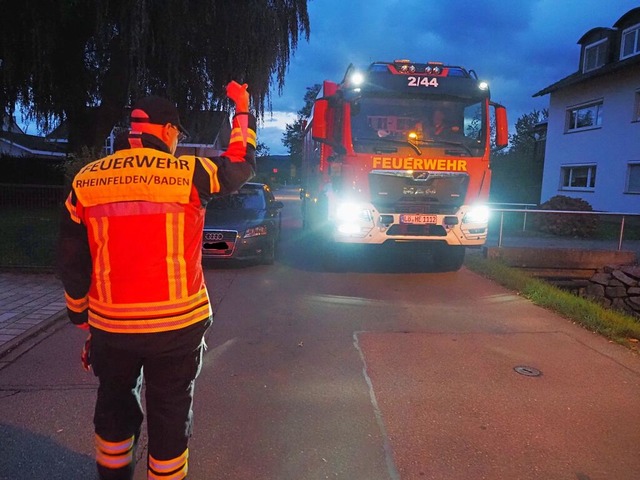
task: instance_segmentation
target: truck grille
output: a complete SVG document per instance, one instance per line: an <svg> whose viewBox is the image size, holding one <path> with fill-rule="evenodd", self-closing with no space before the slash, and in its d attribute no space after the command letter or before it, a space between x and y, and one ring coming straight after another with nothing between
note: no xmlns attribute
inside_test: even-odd
<svg viewBox="0 0 640 480"><path fill-rule="evenodd" d="M372 202L380 212L391 213L428 213L448 215L454 214L464 201L469 181L468 173L461 172L432 172L373 170L369 175L371 198Z"/></svg>
<svg viewBox="0 0 640 480"><path fill-rule="evenodd" d="M389 213L416 213L450 215L455 215L457 211L457 206L435 204L423 203L407 203L403 202L401 203L397 203L393 205L393 210Z"/></svg>
<svg viewBox="0 0 640 480"><path fill-rule="evenodd" d="M391 236L446 236L446 230L440 225L415 225L393 224L388 230L386 235Z"/></svg>

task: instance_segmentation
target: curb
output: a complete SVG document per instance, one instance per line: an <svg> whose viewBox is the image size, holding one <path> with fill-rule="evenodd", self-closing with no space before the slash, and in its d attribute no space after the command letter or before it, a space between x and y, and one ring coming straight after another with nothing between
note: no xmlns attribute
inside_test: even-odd
<svg viewBox="0 0 640 480"><path fill-rule="evenodd" d="M28 329L11 340L0 346L0 369L5 367L27 351L48 337L48 335L56 331L64 325L61 325L66 317L66 310L61 310Z"/></svg>

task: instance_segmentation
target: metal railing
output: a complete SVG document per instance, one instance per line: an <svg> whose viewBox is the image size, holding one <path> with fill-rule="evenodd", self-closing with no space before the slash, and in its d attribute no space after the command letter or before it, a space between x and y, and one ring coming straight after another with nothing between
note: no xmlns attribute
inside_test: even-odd
<svg viewBox="0 0 640 480"><path fill-rule="evenodd" d="M494 202L496 203L489 202L487 204L492 211L500 211L504 209L498 208L493 208L498 206L515 207L522 207L525 211L523 216L523 220L522 231L526 231L527 219L527 214L530 208L538 207L538 204L520 203L512 203Z"/></svg>
<svg viewBox="0 0 640 480"><path fill-rule="evenodd" d="M587 215L608 216L612 217L616 216L621 218L620 228L618 240L618 251L622 250L623 239L624 237L625 221L627 217L640 217L640 213L620 212L579 211L550 210L538 209L513 209L491 208L491 212L500 212L500 226L498 240L498 247L502 246L504 223L504 213L523 213L525 216L525 224L523 227L523 232L526 227L526 215L534 213L537 214L558 214Z"/></svg>
<svg viewBox="0 0 640 480"><path fill-rule="evenodd" d="M65 187L58 185L13 184L4 183L0 183L0 207L42 208L58 205L64 201Z"/></svg>
<svg viewBox="0 0 640 480"><path fill-rule="evenodd" d="M0 239L0 266L46 266L52 263L52 249L57 237L57 231L61 209L67 189L63 186L43 185L24 185L0 183L0 222L3 234ZM610 217L620 217L620 225L617 250L622 249L626 223L630 217L640 218L640 213L583 211L541 210L534 204L514 203L489 203L492 213L500 213L500 220L498 236L498 248L503 245L505 221L505 214L523 214L522 232L527 230L527 215L536 214L555 214L594 215ZM502 208L515 206L523 208Z"/></svg>

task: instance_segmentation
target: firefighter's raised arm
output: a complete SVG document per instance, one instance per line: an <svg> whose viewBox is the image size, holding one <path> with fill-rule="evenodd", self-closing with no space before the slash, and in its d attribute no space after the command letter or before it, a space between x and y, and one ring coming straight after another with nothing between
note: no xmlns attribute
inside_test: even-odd
<svg viewBox="0 0 640 480"><path fill-rule="evenodd" d="M246 83L241 85L234 81L232 81L227 85L226 90L227 96L232 100L233 100L236 106L236 113L248 113L249 109L249 94L247 90L248 86Z"/></svg>
<svg viewBox="0 0 640 480"><path fill-rule="evenodd" d="M227 194L236 190L255 175L256 119L249 111L249 101L250 97L247 84L241 84L232 80L226 87L227 96L235 103L235 114L232 120L232 128L228 148L221 156L212 158L198 157L196 171L195 182L204 204L215 194Z"/></svg>

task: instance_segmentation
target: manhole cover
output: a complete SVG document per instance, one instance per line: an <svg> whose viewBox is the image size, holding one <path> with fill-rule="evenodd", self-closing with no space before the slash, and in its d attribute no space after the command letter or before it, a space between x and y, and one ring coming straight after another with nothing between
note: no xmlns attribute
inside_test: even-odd
<svg viewBox="0 0 640 480"><path fill-rule="evenodd" d="M537 369L533 367L527 366L517 366L513 368L517 373L526 376L534 377L541 376L542 372Z"/></svg>

